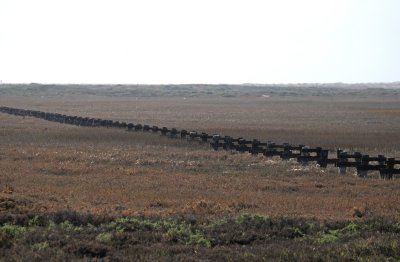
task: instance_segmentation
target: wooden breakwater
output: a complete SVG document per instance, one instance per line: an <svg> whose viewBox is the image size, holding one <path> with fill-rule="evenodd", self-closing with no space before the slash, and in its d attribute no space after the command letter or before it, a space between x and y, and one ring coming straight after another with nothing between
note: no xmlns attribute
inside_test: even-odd
<svg viewBox="0 0 400 262"><path fill-rule="evenodd" d="M277 144L271 141L262 142L256 139L247 139L240 137L236 138L229 136L223 136L219 134L209 134L204 132L192 131L188 131L184 129L171 128L154 126L146 124L122 122L104 119L75 116L31 110L7 107L0 107L0 112L18 116L29 117L33 117L59 123L87 127L103 127L124 129L128 131L145 132L157 133L171 138L180 139L184 139L190 141L198 141L204 143L209 143L214 150L224 149L229 151L246 152L255 155L261 154L267 157L272 157L277 156L284 160L295 159L301 164L306 165L313 162L318 164L321 168L325 168L329 165L336 166L340 175L345 175L348 168L355 168L359 177L367 177L369 171L378 171L382 179L391 179L396 175L400 175L400 159L391 158L383 155L372 156L358 152L348 152L338 149L334 158L329 158L329 150L321 147L311 148L305 145L291 145L287 143Z"/></svg>

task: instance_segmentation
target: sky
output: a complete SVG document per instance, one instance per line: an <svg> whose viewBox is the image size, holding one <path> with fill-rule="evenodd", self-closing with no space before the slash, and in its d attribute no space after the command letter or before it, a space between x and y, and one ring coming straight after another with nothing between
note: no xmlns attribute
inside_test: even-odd
<svg viewBox="0 0 400 262"><path fill-rule="evenodd" d="M392 82L400 80L400 0L205 0L4 0L0 0L0 82L5 83L82 83L123 84L182 84L187 83L230 84L253 83L265 84L284 83L321 83L344 82L349 83L372 82Z"/></svg>

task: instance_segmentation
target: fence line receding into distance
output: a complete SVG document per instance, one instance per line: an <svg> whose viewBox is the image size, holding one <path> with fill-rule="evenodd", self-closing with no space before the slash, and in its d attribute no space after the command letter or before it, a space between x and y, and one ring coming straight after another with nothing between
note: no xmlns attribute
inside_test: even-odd
<svg viewBox="0 0 400 262"><path fill-rule="evenodd" d="M347 168L351 167L356 168L358 177L367 177L368 171L379 171L381 179L392 179L394 175L400 175L400 160L379 155L374 157L358 152L351 153L338 149L336 153L336 158L329 158L328 155L329 150L319 147L313 148L303 145L293 146L287 143L277 144L270 141L262 142L256 139L248 140L240 137L238 138L216 134L212 135L202 132L181 130L174 128L161 127L135 123L130 123L101 119L66 115L62 114L6 107L0 107L0 112L6 113L18 116L27 116L39 118L50 121L66 124L89 127L104 127L125 129L129 131L137 131L159 133L164 136L208 143L214 150L223 149L230 151L247 152L256 155L261 154L267 157L272 157L277 156L284 160L295 159L304 166L310 162L316 162L321 168L325 168L329 165L333 165L337 167L340 175L345 175Z"/></svg>

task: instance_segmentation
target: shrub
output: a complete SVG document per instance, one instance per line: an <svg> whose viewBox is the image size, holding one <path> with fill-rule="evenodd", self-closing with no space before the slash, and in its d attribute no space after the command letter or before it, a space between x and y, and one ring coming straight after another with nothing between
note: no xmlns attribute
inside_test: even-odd
<svg viewBox="0 0 400 262"><path fill-rule="evenodd" d="M13 245L14 241L15 240L20 238L27 232L26 228L21 226L10 224L6 224L0 227L0 247L9 247Z"/></svg>
<svg viewBox="0 0 400 262"><path fill-rule="evenodd" d="M106 233L101 233L97 235L95 239L100 242L105 243L110 243L112 241L113 237L111 233L104 232Z"/></svg>
<svg viewBox="0 0 400 262"><path fill-rule="evenodd" d="M32 249L36 251L39 251L47 249L49 246L48 242L46 241L42 242L36 243L33 245L32 244Z"/></svg>

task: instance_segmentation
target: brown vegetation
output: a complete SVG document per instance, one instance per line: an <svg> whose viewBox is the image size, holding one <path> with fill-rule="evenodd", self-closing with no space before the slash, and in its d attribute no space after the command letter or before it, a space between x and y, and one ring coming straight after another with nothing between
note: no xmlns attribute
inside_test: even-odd
<svg viewBox="0 0 400 262"><path fill-rule="evenodd" d="M178 214L215 216L234 215L244 212L253 212L265 215L313 217L324 219L352 219L360 217L354 210L369 209L362 216L380 216L392 218L400 218L398 180L384 181L377 179L377 174L372 174L373 179L360 179L353 176L339 177L335 168L323 170L313 166L301 166L294 162L283 162L277 159L268 159L262 156L256 157L246 154L232 154L224 151L214 152L206 146L161 137L150 134L129 132L111 129L97 129L68 126L35 119L1 115L1 171L0 189L9 198L3 198L6 204L13 200L12 209L34 208L38 212L52 212L69 209L85 213L123 215L157 215L166 216Z"/></svg>
<svg viewBox="0 0 400 262"><path fill-rule="evenodd" d="M166 138L157 135L104 128L88 128L64 125L37 119L0 114L0 216L43 216L65 211L102 217L149 217L194 219L198 223L210 223L215 220L238 217L245 212L267 216L300 219L315 219L319 221L361 221L379 218L398 221L400 217L400 180L383 181L373 172L366 180L350 175L340 177L335 168L321 169L314 165L302 166L295 162L221 151L212 151L207 145ZM361 150L372 154L382 152L388 156L399 157L400 121L400 104L386 97L384 102L377 98L343 100L336 98L299 98L295 97L263 98L250 96L238 98L186 98L178 97L162 98L158 97L142 98L109 98L95 96L77 97L69 96L65 98L15 97L0 97L0 105L85 116L98 117L137 123L190 129L276 141L327 147L331 149L338 147ZM98 241L95 246L99 250L110 249ZM187 251L189 247L177 245L176 249ZM214 249L212 257L222 259L216 255L218 249ZM262 251L265 243L256 248ZM234 250L224 246L220 250ZM294 258L288 254L287 259Z"/></svg>

